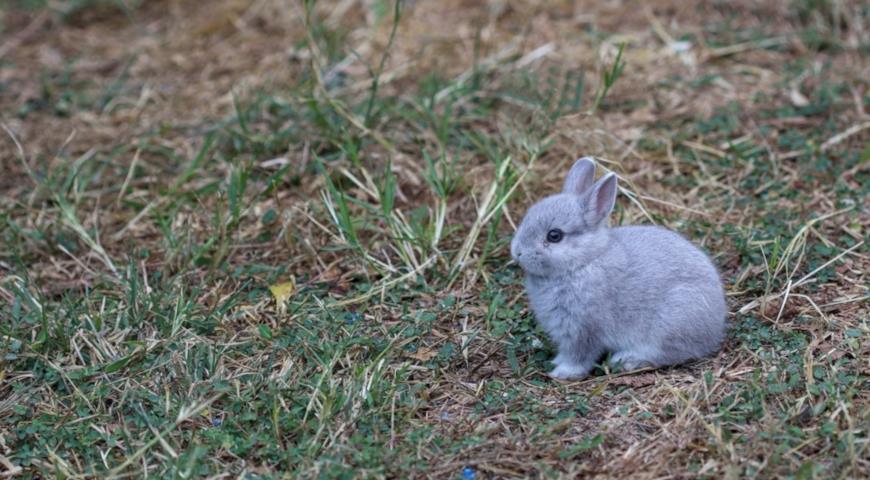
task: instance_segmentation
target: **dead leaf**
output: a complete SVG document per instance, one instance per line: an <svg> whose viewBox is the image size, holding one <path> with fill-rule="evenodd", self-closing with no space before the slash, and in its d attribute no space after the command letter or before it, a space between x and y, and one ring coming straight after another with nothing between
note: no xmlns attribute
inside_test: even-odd
<svg viewBox="0 0 870 480"><path fill-rule="evenodd" d="M805 107L810 103L806 96L801 93L796 86L789 91L789 98L794 107Z"/></svg>
<svg viewBox="0 0 870 480"><path fill-rule="evenodd" d="M425 347L419 347L416 352L407 354L406 356L420 361L427 361L437 355L437 352L432 349Z"/></svg>

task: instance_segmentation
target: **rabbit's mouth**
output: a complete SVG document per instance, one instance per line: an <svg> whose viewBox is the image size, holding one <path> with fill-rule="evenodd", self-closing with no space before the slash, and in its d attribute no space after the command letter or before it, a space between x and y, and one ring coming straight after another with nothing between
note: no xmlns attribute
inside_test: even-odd
<svg viewBox="0 0 870 480"><path fill-rule="evenodd" d="M546 276L549 270L540 257L541 256L527 253L517 252L519 253L513 257L517 263L527 275L538 277Z"/></svg>

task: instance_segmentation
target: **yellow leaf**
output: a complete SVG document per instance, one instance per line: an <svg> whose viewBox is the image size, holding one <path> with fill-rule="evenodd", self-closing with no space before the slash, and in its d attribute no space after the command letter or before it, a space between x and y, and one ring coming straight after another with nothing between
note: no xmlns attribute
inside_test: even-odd
<svg viewBox="0 0 870 480"><path fill-rule="evenodd" d="M295 291L295 280L291 278L291 280L289 281L272 285L269 288L275 299L278 306L282 306L292 295Z"/></svg>
<svg viewBox="0 0 870 480"><path fill-rule="evenodd" d="M591 397L597 396L602 394L608 385L608 382L602 382L594 388L588 393L588 396Z"/></svg>

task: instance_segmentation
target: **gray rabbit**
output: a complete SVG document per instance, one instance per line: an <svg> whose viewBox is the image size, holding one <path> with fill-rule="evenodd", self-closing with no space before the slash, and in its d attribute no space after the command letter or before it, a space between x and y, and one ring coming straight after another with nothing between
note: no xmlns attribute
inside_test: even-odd
<svg viewBox="0 0 870 480"><path fill-rule="evenodd" d="M585 377L606 351L612 353L611 360L627 370L676 364L710 355L718 351L725 334L726 305L722 283L714 264L702 251L678 234L656 226L608 227L608 218L615 204L618 178L610 172L594 184L595 165L589 158L577 160L568 174L562 192L542 199L530 208L512 240L511 254L525 272L530 305L538 320L559 348L550 376L559 379L579 379Z"/></svg>

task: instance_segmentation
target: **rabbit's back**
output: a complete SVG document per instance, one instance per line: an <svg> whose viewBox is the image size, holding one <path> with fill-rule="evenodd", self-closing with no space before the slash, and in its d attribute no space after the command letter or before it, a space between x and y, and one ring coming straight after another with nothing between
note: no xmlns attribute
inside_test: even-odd
<svg viewBox="0 0 870 480"><path fill-rule="evenodd" d="M709 257L697 247L677 233L660 227L650 226L625 226L611 229L613 248L621 250L620 255L625 256L628 263L626 273L630 276L626 280L640 284L651 283L650 287L654 289L678 283L694 284L699 282L722 289L718 272Z"/></svg>

